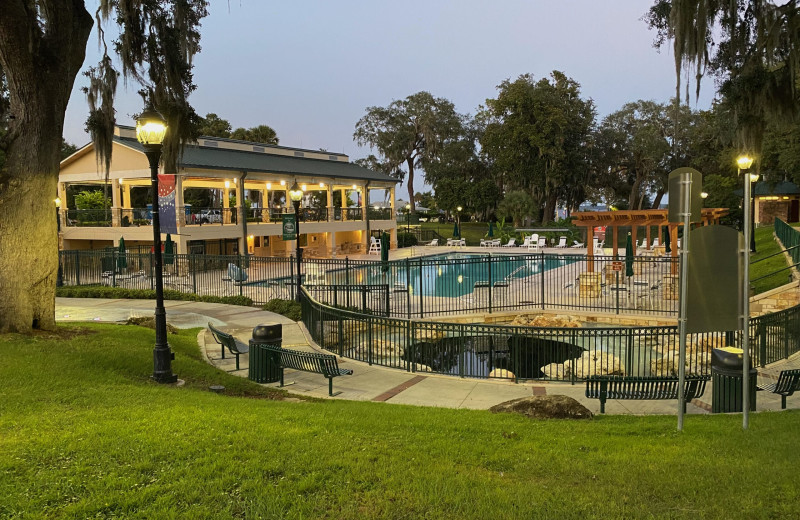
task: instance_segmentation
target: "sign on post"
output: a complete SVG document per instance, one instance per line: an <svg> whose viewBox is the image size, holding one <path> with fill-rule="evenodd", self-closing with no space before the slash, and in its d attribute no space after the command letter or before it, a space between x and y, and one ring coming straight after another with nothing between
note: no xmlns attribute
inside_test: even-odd
<svg viewBox="0 0 800 520"><path fill-rule="evenodd" d="M294 240L297 238L296 235L297 228L296 225L295 214L282 214L282 232L284 241Z"/></svg>
<svg viewBox="0 0 800 520"><path fill-rule="evenodd" d="M612 264L612 270L615 271L622 271L623 269L623 262L619 261L613 261Z"/></svg>
<svg viewBox="0 0 800 520"><path fill-rule="evenodd" d="M682 215L683 211L682 205L684 200L684 193L688 191L690 199L690 213L689 222L698 222L702 220L701 212L703 204L702 195L702 173L692 168L684 167L673 170L670 174L668 180L669 205L668 206L668 221L672 223L684 223L685 219ZM684 174L689 174L689 179L690 184L684 184Z"/></svg>

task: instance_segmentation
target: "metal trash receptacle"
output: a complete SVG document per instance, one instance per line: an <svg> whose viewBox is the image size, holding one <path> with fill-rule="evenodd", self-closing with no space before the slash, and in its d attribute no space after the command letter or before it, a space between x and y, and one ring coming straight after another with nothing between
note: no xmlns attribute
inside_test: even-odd
<svg viewBox="0 0 800 520"><path fill-rule="evenodd" d="M280 381L280 363L279 354L263 347L270 346L282 347L282 324L260 324L253 329L252 339L249 342L249 363L248 378L253 381L259 383L271 383Z"/></svg>
<svg viewBox="0 0 800 520"><path fill-rule="evenodd" d="M743 412L743 370L742 349L727 347L720 349L713 349L711 357L712 397L712 413ZM750 410L754 412L756 405L756 394L757 370L750 367L748 380L749 392Z"/></svg>

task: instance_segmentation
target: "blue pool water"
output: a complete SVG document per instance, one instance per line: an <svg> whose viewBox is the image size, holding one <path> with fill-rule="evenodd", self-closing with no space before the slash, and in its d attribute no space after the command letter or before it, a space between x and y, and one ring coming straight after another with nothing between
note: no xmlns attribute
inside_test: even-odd
<svg viewBox="0 0 800 520"><path fill-rule="evenodd" d="M475 254L446 254L433 257L424 257L420 265L420 259L412 259L408 262L395 262L388 266L378 264L351 268L347 274L341 271L327 274L328 283L343 284L387 284L392 288L409 288L410 293L441 297L457 297L472 293L477 284L481 286L501 284L529 277L551 269L576 261L553 256L525 256L493 256L490 264L488 255Z"/></svg>

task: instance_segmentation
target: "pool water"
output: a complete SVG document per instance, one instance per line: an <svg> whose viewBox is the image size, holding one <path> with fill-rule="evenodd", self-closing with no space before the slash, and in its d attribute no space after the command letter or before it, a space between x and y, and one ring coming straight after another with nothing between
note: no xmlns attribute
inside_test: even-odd
<svg viewBox="0 0 800 520"><path fill-rule="evenodd" d="M387 284L392 288L407 288L413 294L440 297L458 297L472 293L476 287L496 286L539 274L544 271L569 264L575 260L552 256L545 256L543 261L541 256L491 256L491 268L488 255L452 254L445 254L419 259L410 259L408 263L402 262L395 262L388 266L382 266L379 262L374 265L352 268L347 276L341 272L329 273L331 280L327 283L346 283L345 277L353 284Z"/></svg>

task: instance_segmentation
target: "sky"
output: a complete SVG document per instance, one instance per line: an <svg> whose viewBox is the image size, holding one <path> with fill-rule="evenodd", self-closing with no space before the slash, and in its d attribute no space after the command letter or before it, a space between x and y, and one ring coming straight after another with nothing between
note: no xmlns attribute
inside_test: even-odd
<svg viewBox="0 0 800 520"><path fill-rule="evenodd" d="M638 98L666 102L675 92L674 61L668 45L659 51L652 46L654 34L641 19L651 2L639 0L426 0L320 0L316 1L212 0L208 17L202 22L202 52L196 57L194 73L197 89L189 99L200 116L213 111L237 128L267 124L276 130L281 145L346 153L353 160L371 153L353 142L354 127L369 106L382 106L423 90L452 101L459 112L474 114L502 81L530 72L538 79L557 69L581 84L582 97L594 99L599 119ZM78 75L66 114L64 138L79 147L90 140L83 127L89 109L81 89L87 80ZM133 116L143 108L137 84L120 82L116 103L118 124L133 125ZM692 108L708 108L714 95L713 83L705 80L699 100L692 99ZM84 70L98 61L97 34L91 33ZM424 188L418 179L414 187Z"/></svg>

